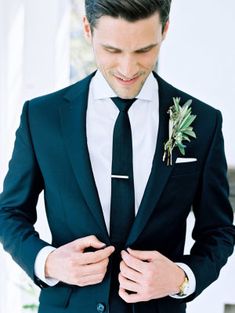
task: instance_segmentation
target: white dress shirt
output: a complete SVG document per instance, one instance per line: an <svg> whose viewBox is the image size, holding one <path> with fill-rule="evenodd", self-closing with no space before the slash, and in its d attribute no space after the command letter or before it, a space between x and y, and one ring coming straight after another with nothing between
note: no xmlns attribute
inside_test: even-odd
<svg viewBox="0 0 235 313"><path fill-rule="evenodd" d="M97 71L90 84L87 110L86 125L88 149L93 173L101 204L108 233L110 229L111 180L112 151L113 131L115 122L119 113L119 110L110 98L117 96L106 81L100 71ZM133 165L135 193L135 213L137 213L139 207L150 175L157 139L159 119L159 102L158 83L151 72L137 97L137 100L133 103L128 112L132 133L133 155ZM52 286L56 284L57 280L46 279L44 273L44 267L47 256L52 251L53 247L45 247L38 253L35 263L35 272L36 276L46 283ZM177 263L186 273L189 279L190 285L187 292L187 296L194 292L196 284L194 275L191 269L185 264Z"/></svg>
<svg viewBox="0 0 235 313"><path fill-rule="evenodd" d="M90 83L90 89L87 112L87 140L89 153L93 172L108 232L109 232L110 218L111 188L112 143L113 139L113 130L115 122L119 113L119 110L110 98L117 96L109 86L99 71ZM150 173L154 154L156 146L158 125L158 85L156 80L151 73L136 99L128 111L132 132L133 154L133 166L135 193L135 213L138 211Z"/></svg>

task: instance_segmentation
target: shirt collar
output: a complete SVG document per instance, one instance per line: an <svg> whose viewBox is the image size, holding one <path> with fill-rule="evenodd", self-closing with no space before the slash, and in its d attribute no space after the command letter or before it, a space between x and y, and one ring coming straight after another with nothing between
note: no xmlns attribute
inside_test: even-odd
<svg viewBox="0 0 235 313"><path fill-rule="evenodd" d="M100 71L98 70L95 75L92 79L91 85L91 89L93 94L94 99L96 100L108 98L115 97L117 96L108 83ZM136 98L143 100L152 101L156 98L156 93L158 93L158 83L156 79L153 74L154 73L151 73L146 80L140 92Z"/></svg>

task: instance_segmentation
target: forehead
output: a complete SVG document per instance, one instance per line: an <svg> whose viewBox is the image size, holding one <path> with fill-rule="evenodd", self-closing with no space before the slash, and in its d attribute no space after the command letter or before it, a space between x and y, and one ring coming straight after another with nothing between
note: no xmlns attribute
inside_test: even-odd
<svg viewBox="0 0 235 313"><path fill-rule="evenodd" d="M144 46L158 42L160 40L162 32L162 25L160 19L159 13L155 13L155 14L148 18L139 20L134 22L130 22L122 18L115 18L108 16L103 16L98 20L97 24L94 29L93 34L93 40L95 44L100 44L109 45L120 48L127 48L127 47L135 49Z"/></svg>

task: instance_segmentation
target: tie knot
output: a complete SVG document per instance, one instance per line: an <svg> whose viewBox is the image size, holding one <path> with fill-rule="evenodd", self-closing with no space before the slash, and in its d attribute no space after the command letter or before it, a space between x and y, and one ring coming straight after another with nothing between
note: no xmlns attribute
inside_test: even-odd
<svg viewBox="0 0 235 313"><path fill-rule="evenodd" d="M128 111L131 106L136 100L136 98L130 99L123 99L119 97L111 97L112 101L113 101L120 111L124 112L128 112Z"/></svg>

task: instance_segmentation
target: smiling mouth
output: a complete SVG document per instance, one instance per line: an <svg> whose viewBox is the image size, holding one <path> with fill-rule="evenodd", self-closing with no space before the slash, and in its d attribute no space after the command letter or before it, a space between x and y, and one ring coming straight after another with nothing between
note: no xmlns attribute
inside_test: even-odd
<svg viewBox="0 0 235 313"><path fill-rule="evenodd" d="M126 85L130 85L134 83L138 80L139 76L129 79L125 79L115 76L116 79L121 83Z"/></svg>

